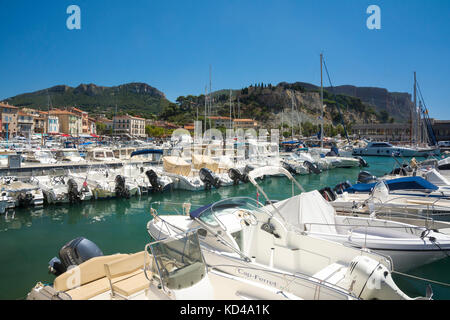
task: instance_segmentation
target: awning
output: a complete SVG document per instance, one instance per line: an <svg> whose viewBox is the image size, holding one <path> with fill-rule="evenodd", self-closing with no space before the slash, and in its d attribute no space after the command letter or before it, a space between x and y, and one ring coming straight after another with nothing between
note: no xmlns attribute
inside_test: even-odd
<svg viewBox="0 0 450 320"><path fill-rule="evenodd" d="M100 138L100 136L94 134L90 134L90 136L96 138Z"/></svg>

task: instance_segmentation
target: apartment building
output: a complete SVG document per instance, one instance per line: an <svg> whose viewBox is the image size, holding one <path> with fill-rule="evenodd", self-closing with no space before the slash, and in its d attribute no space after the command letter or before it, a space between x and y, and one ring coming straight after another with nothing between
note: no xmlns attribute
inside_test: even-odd
<svg viewBox="0 0 450 320"><path fill-rule="evenodd" d="M114 135L120 135L132 137L146 137L145 130L146 119L132 116L126 115L115 116L113 120Z"/></svg>
<svg viewBox="0 0 450 320"><path fill-rule="evenodd" d="M33 133L34 133L35 125L34 118L35 116L26 112L20 110L18 111L17 124L18 134L26 138L30 138Z"/></svg>
<svg viewBox="0 0 450 320"><path fill-rule="evenodd" d="M252 128L255 129L258 127L258 123L256 120L248 119L234 119L233 122L233 128L238 129L248 129Z"/></svg>
<svg viewBox="0 0 450 320"><path fill-rule="evenodd" d="M90 134L89 119L88 112L83 111L77 108L74 107L70 109L71 112L79 117L80 117L81 122L80 125L80 134Z"/></svg>
<svg viewBox="0 0 450 320"><path fill-rule="evenodd" d="M6 103L0 103L1 123L1 132L3 137L8 138L12 138L18 134L18 125L17 121L18 113L19 109L17 107L10 105Z"/></svg>
<svg viewBox="0 0 450 320"><path fill-rule="evenodd" d="M81 117L76 114L66 110L51 110L49 115L58 117L59 129L60 133L67 134L73 136L79 136L82 132L82 121Z"/></svg>

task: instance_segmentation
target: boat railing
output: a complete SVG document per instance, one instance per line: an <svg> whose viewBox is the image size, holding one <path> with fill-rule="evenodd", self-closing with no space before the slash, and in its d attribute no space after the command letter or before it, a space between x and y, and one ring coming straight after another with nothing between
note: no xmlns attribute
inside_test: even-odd
<svg viewBox="0 0 450 320"><path fill-rule="evenodd" d="M301 299L301 296L292 291L288 291L296 284L304 287L309 285L315 288L314 293L314 298L319 299L320 297L321 289L329 290L336 294L337 294L348 299L353 299L360 300L355 294L342 287L325 280L300 272L291 273L278 270L272 270L267 268L255 266L247 266L239 265L238 269L269 274L282 278L286 281L286 285L279 285L278 287L281 291L278 293L283 295L284 291L299 296ZM236 265L219 264L217 265L209 265L210 268L220 270L220 268L230 268L237 269Z"/></svg>

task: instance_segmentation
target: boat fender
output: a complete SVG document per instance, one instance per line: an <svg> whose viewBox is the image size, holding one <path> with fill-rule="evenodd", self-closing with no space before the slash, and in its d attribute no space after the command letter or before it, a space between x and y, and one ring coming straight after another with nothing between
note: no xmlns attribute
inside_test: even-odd
<svg viewBox="0 0 450 320"><path fill-rule="evenodd" d="M308 169L310 173L312 172L316 174L320 174L321 172L322 171L318 168L317 164L312 163L309 161L304 161L304 164Z"/></svg>

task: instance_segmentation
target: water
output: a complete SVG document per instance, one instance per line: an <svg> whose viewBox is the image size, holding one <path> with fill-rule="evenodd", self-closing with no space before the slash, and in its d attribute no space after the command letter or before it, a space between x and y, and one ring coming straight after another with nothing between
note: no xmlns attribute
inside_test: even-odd
<svg viewBox="0 0 450 320"><path fill-rule="evenodd" d="M214 190L198 192L176 191L171 193L157 194L126 200L108 200L72 205L50 206L40 210L18 209L14 215L0 216L0 299L22 299L38 281L52 284L54 276L47 272L48 261L58 254L59 249L67 242L77 237L82 236L94 241L102 250L104 254L125 253L141 251L150 240L145 225L151 218L149 213L152 202L160 214L176 213L181 211L181 202L192 202L192 208L229 197L246 196L256 198L256 190L251 184L247 184ZM359 172L359 168L352 169L336 169L317 175L299 176L295 177L307 191L335 185L343 181L348 180L354 183ZM450 283L450 258L446 259L410 272L415 275L443 282ZM285 199L291 195L291 183L285 178L276 177L262 181L261 186L272 199ZM366 169L375 175L379 176L391 171L395 163L394 159L377 157L367 157L370 167ZM427 283L396 276L396 281L403 290L413 296L424 295ZM450 288L433 285L434 299L450 299Z"/></svg>

